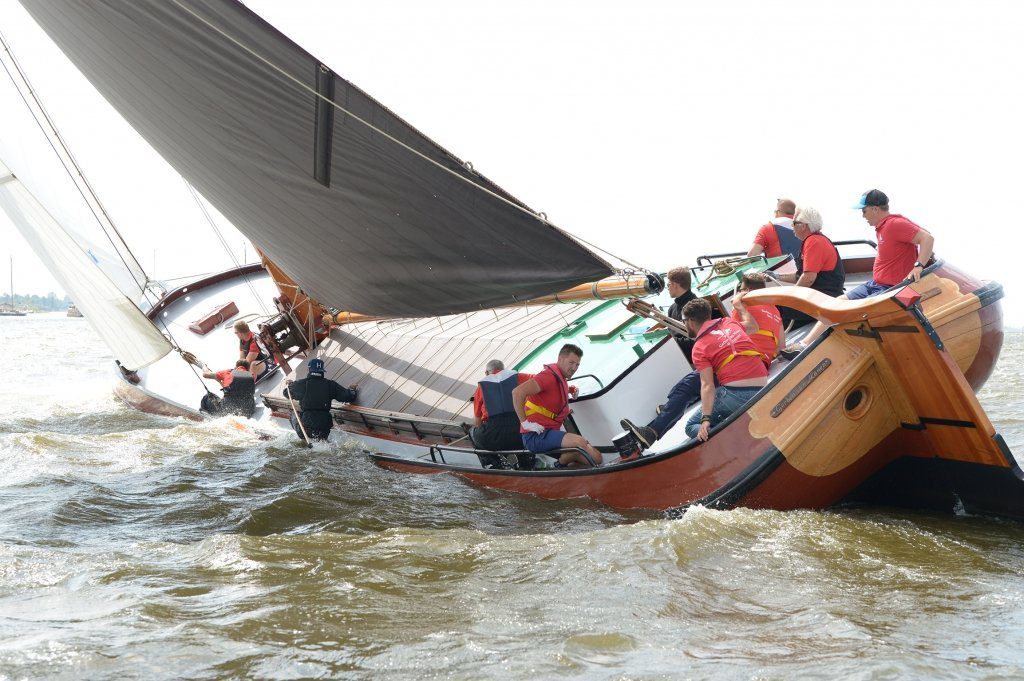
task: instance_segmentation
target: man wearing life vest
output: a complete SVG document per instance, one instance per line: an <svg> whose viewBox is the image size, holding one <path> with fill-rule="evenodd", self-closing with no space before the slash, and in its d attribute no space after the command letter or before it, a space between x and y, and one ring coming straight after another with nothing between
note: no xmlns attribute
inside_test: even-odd
<svg viewBox="0 0 1024 681"><path fill-rule="evenodd" d="M708 438L710 430L741 408L766 384L768 371L762 357L740 323L732 319L711 320L711 306L706 300L700 299L688 303L684 310L685 323L696 338L693 354L693 364L700 377L701 408L687 421L685 428L687 435L705 442ZM716 390L716 378L719 386Z"/></svg>
<svg viewBox="0 0 1024 681"><path fill-rule="evenodd" d="M765 275L758 273L743 274L740 289L733 298L733 320L739 321L765 366L768 367L785 341L785 332L781 325L780 313L775 306L745 306L742 301L743 293L756 288L764 288L766 281ZM627 419L620 420L621 427L632 435L639 450L643 451L649 448L675 425L691 403L701 395L702 382L699 371L687 372L670 390L667 401L660 407L657 416L645 426L640 426Z"/></svg>
<svg viewBox="0 0 1024 681"><path fill-rule="evenodd" d="M515 387L533 378L532 374L520 373L505 369L502 360L494 359L487 363L484 377L479 383L473 397L474 427L470 431L470 437L476 447L490 451L521 450L523 445L520 429L520 422L513 405L512 394ZM481 455L481 463L488 467L503 467L503 461L496 455ZM519 457L519 468L530 469L533 465L533 455Z"/></svg>
<svg viewBox="0 0 1024 681"><path fill-rule="evenodd" d="M292 414L290 420L297 434L302 438L302 432L299 426L299 418L310 440L327 440L333 423L330 411L332 401L353 403L357 398L357 385L352 385L347 389L333 380L325 378L325 364L322 359L314 358L308 361L307 377L293 382L286 382L286 395L290 394L291 399L298 403L301 415Z"/></svg>
<svg viewBox="0 0 1024 681"><path fill-rule="evenodd" d="M785 334L779 309L773 305L745 306L743 299L746 292L765 288L767 277L761 273L746 273L742 276L739 289L732 299L733 307L731 318L741 323L768 368L778 353L785 345Z"/></svg>
<svg viewBox="0 0 1024 681"><path fill-rule="evenodd" d="M775 276L778 280L808 287L833 297L843 296L845 281L845 271L842 259L835 246L828 237L821 233L823 223L822 216L815 208L808 206L797 209L793 224L796 236L801 240L802 248L799 256L796 261L797 271ZM797 326L815 322L814 318L804 313L787 307L780 308L783 326L787 328L792 321Z"/></svg>
<svg viewBox="0 0 1024 681"><path fill-rule="evenodd" d="M249 362L252 375L254 379L258 379L270 368L273 363L269 354L260 344L244 320L237 320L233 326L234 332L239 340L239 359L243 359Z"/></svg>
<svg viewBox="0 0 1024 681"><path fill-rule="evenodd" d="M534 453L544 453L563 448L578 448L586 451L597 466L602 463L602 454L580 435L561 431L562 424L570 412L568 401L573 392L566 381L573 376L580 365L583 353L581 348L572 344L566 344L561 348L556 363L545 365L542 371L515 388L512 393L513 406L521 424L522 441L525 448ZM562 467L573 466L589 466L587 459L579 451L571 450L560 454L558 465Z"/></svg>
<svg viewBox="0 0 1024 681"><path fill-rule="evenodd" d="M777 199L777 204L773 219L758 230L753 243L746 256L751 257L763 254L768 258L777 257L788 253L796 258L800 251L800 243L793 232L793 221L796 205L791 199Z"/></svg>
<svg viewBox="0 0 1024 681"><path fill-rule="evenodd" d="M251 418L255 410L255 383L249 370L249 363L244 360L238 360L234 368L215 372L204 364L202 376L209 379L215 379L221 384L224 395L223 399L208 391L202 400L200 409L216 416L230 413Z"/></svg>

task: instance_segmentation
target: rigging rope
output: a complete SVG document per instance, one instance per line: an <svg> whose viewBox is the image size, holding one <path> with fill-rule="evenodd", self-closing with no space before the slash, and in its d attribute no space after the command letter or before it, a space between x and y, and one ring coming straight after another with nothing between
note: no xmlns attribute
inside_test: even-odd
<svg viewBox="0 0 1024 681"><path fill-rule="evenodd" d="M199 195L191 184L186 179L182 178L190 194L193 198L203 215L214 232L231 261L236 269L241 269L242 266L235 257L221 231L209 213ZM270 313L262 299L258 294L249 276L244 274L243 278L253 296L265 315L269 316Z"/></svg>
<svg viewBox="0 0 1024 681"><path fill-rule="evenodd" d="M151 293L147 286L150 279L119 231L87 179L39 98L3 35L0 32L0 43L36 105L39 116L32 107L14 75L3 60L0 61L10 80L63 167L71 179L76 189L82 197L104 235L144 296L148 297ZM141 283L132 268L108 231L107 226L114 233L144 279ZM54 139L58 141L66 159L56 147ZM47 125L40 120L39 115L44 119ZM157 301L151 300L151 305Z"/></svg>

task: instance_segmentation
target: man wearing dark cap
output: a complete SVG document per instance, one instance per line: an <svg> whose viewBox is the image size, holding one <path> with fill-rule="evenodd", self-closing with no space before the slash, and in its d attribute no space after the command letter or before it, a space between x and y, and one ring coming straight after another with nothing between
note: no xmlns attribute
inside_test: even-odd
<svg viewBox="0 0 1024 681"><path fill-rule="evenodd" d="M878 295L907 279L918 281L924 268L933 255L934 238L930 233L901 215L890 213L888 197L881 190L873 189L863 193L853 208L860 210L865 220L876 230L877 253L874 263L872 279L846 292L841 298L856 300ZM825 331L826 325L819 321L806 336L802 343L787 347L786 352L799 352Z"/></svg>
<svg viewBox="0 0 1024 681"><path fill-rule="evenodd" d="M871 280L847 292L844 297L850 299L859 299L876 295L908 279L918 281L933 252L934 238L930 233L901 215L889 213L889 199L881 190L873 189L862 195L854 208L861 210L863 217L875 230L878 247Z"/></svg>

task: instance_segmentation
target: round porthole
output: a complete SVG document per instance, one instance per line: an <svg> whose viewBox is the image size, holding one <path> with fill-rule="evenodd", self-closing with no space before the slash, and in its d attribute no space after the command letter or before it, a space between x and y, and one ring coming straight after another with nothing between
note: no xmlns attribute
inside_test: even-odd
<svg viewBox="0 0 1024 681"><path fill-rule="evenodd" d="M860 418L867 410L871 402L871 393L869 389L866 385L858 385L848 392L844 400L844 411L847 417L854 419Z"/></svg>

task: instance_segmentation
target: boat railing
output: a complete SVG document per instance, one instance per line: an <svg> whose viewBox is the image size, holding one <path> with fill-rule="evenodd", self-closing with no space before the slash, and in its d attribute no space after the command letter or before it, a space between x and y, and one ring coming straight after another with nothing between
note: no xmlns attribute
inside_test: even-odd
<svg viewBox="0 0 1024 681"><path fill-rule="evenodd" d="M333 420L339 424L361 427L371 431L386 431L396 435L405 433L412 434L420 441L431 436L449 442L466 437L466 429L461 422L406 414L355 405L349 405L345 407L332 407L331 412ZM286 398L275 395L263 395L264 403L274 409L286 412L291 409Z"/></svg>
<svg viewBox="0 0 1024 681"><path fill-rule="evenodd" d="M528 449L495 451L456 447L449 445L431 445L428 454L432 462L449 465L444 456L444 452L464 454L512 456L532 454ZM577 447L568 447L552 450L542 454L557 459L564 453L576 452L582 455L594 469L599 466L584 449Z"/></svg>
<svg viewBox="0 0 1024 681"><path fill-rule="evenodd" d="M725 258L729 258L746 256L746 252L730 252L726 253L709 254L698 256L696 260L697 268L707 267L713 265L714 261ZM867 245L876 250L877 246L876 242L868 240L843 240L839 241L833 241L834 246Z"/></svg>

